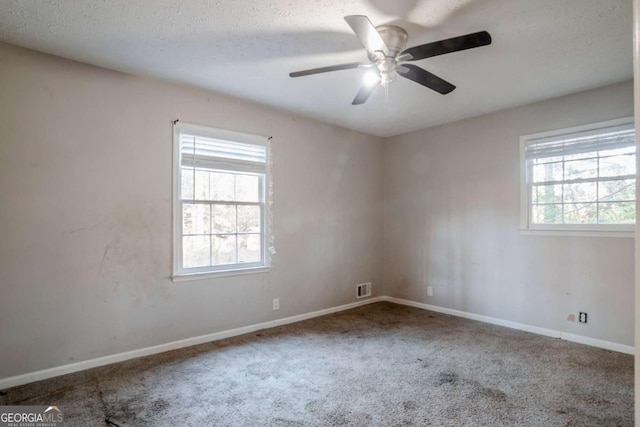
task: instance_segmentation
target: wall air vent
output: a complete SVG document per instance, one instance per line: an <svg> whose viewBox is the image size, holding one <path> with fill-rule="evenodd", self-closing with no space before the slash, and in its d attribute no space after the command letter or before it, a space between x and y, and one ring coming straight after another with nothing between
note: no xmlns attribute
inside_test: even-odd
<svg viewBox="0 0 640 427"><path fill-rule="evenodd" d="M360 284L356 286L356 298L359 298L358 299L371 296L371 282L367 282L367 283Z"/></svg>

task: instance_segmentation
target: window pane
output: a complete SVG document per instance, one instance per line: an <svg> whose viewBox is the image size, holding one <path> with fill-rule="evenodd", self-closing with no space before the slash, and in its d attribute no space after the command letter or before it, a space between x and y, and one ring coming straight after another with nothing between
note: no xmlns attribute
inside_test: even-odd
<svg viewBox="0 0 640 427"><path fill-rule="evenodd" d="M536 183L540 182L559 181L563 180L563 175L562 162L558 163L554 163L538 164L533 166L533 182Z"/></svg>
<svg viewBox="0 0 640 427"><path fill-rule="evenodd" d="M255 175L236 175L236 201L259 202L259 186L260 184L259 177Z"/></svg>
<svg viewBox="0 0 640 427"><path fill-rule="evenodd" d="M210 262L210 238L207 234L206 236L183 236L183 268L189 268L207 266L211 265Z"/></svg>
<svg viewBox="0 0 640 427"><path fill-rule="evenodd" d="M259 262L261 259L261 249L260 234L250 234L248 235L242 235L238 236L238 262Z"/></svg>
<svg viewBox="0 0 640 427"><path fill-rule="evenodd" d="M216 234L223 233L236 233L236 205L212 205L212 233Z"/></svg>
<svg viewBox="0 0 640 427"><path fill-rule="evenodd" d="M569 180L591 178L597 177L598 160L594 158L586 160L579 160L569 161L565 162L565 174L564 179Z"/></svg>
<svg viewBox="0 0 640 427"><path fill-rule="evenodd" d="M587 204L583 203L584 204L565 204L565 213L564 222L568 224L593 224L597 223L597 203L591 203Z"/></svg>
<svg viewBox="0 0 640 427"><path fill-rule="evenodd" d="M181 198L184 199L193 200L193 189L194 181L193 183L194 176L193 169L189 168L181 168Z"/></svg>
<svg viewBox="0 0 640 427"><path fill-rule="evenodd" d="M212 238L212 265L231 264L236 264L236 235L214 235Z"/></svg>
<svg viewBox="0 0 640 427"><path fill-rule="evenodd" d="M234 186L235 188L234 174L215 172L210 173L211 198L212 200L221 201L234 201Z"/></svg>
<svg viewBox="0 0 640 427"><path fill-rule="evenodd" d="M627 200L631 201L635 200L635 180L617 180L615 181L604 181L598 183L599 193L599 201L616 201Z"/></svg>
<svg viewBox="0 0 640 427"><path fill-rule="evenodd" d="M241 233L256 232L260 233L260 206L244 206L241 205L237 206L238 220L238 232Z"/></svg>
<svg viewBox="0 0 640 427"><path fill-rule="evenodd" d="M619 156L600 158L600 177L608 177L630 175L635 174L636 170L635 159L635 155L623 155Z"/></svg>
<svg viewBox="0 0 640 427"><path fill-rule="evenodd" d="M633 224L635 221L635 202L623 202L619 203L600 203L599 208L599 222L603 224Z"/></svg>
<svg viewBox="0 0 640 427"><path fill-rule="evenodd" d="M597 200L597 183L593 182L587 182L589 183L565 184L563 188L564 192L564 203L587 202L592 202Z"/></svg>
<svg viewBox="0 0 640 427"><path fill-rule="evenodd" d="M551 205L537 205L533 206L533 210L532 215L534 224L558 224L562 223L562 205L556 204Z"/></svg>
<svg viewBox="0 0 640 427"><path fill-rule="evenodd" d="M195 174L195 187L194 191L196 200L209 200L209 171L199 170L196 169Z"/></svg>
<svg viewBox="0 0 640 427"><path fill-rule="evenodd" d="M544 185L534 186L534 196L533 203L537 204L552 203L558 203L562 202L562 187L561 183L556 185Z"/></svg>
<svg viewBox="0 0 640 427"><path fill-rule="evenodd" d="M210 234L210 206L206 204L183 203L183 234Z"/></svg>

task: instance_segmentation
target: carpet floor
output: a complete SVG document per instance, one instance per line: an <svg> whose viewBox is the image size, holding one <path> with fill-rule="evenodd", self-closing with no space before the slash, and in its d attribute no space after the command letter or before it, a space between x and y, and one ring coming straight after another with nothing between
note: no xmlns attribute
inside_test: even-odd
<svg viewBox="0 0 640 427"><path fill-rule="evenodd" d="M250 334L98 368L4 390L0 395L0 404L57 405L63 409L67 426L108 426L105 418L122 427L163 426L584 426L633 426L633 356L627 355L450 316L389 303L376 303L347 311Z"/></svg>

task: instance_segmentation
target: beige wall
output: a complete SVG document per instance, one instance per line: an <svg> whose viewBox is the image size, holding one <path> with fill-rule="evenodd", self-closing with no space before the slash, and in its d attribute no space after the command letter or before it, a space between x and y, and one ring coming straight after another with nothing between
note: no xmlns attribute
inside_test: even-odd
<svg viewBox="0 0 640 427"><path fill-rule="evenodd" d="M199 90L121 74L2 44L0 46L0 378L345 304L355 301L355 284L372 281L374 295L381 295L382 217L382 143L380 139ZM277 251L271 273L174 284L168 278L171 272L171 193L172 130L173 119L273 137L275 203L273 212ZM271 311L274 297L280 297L280 311Z"/></svg>
<svg viewBox="0 0 640 427"><path fill-rule="evenodd" d="M632 346L634 318L634 238L532 236L520 234L520 192L519 136L633 115L633 91L631 82L615 85L466 120L388 139L384 145L384 185L385 209L384 242L384 279L387 295ZM568 314L586 310L590 322L586 325L567 321ZM434 297L427 297L426 286L433 286Z"/></svg>
<svg viewBox="0 0 640 427"><path fill-rule="evenodd" d="M0 351L0 378L34 371L354 302L355 284L372 280L374 295L388 295L633 346L633 239L530 236L519 233L519 135L633 115L632 84L624 83L387 139L387 141L200 90L112 72L0 43ZM275 202L274 219L277 253L270 273L175 284L168 279L171 272L171 123L174 119L273 137ZM586 310L590 316L588 326L567 322L567 314ZM271 311L271 299L281 299L281 311ZM434 297L426 297L426 286L434 287ZM383 253L383 187L384 191L384 258Z"/></svg>

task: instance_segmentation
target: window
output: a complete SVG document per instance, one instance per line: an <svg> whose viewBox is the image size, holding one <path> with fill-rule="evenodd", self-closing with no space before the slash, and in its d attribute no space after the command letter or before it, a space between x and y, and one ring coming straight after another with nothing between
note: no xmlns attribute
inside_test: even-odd
<svg viewBox="0 0 640 427"><path fill-rule="evenodd" d="M627 232L632 235L635 221L636 155L635 133L632 119L628 118L521 137L522 185L522 226L523 230L575 231L583 235L585 231L606 232Z"/></svg>
<svg viewBox="0 0 640 427"><path fill-rule="evenodd" d="M174 279L212 276L234 272L248 272L263 271L268 265L267 245L268 215L267 185L268 181L268 138L176 122L174 129Z"/></svg>

